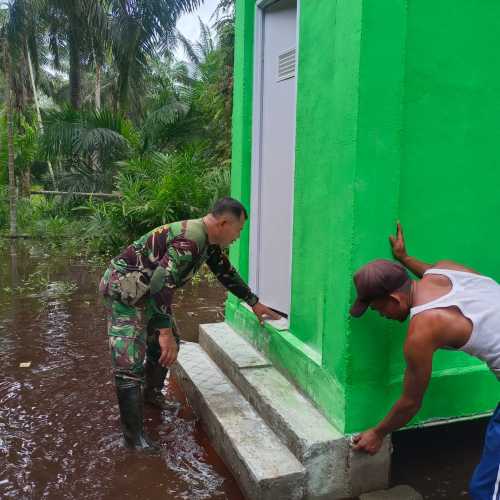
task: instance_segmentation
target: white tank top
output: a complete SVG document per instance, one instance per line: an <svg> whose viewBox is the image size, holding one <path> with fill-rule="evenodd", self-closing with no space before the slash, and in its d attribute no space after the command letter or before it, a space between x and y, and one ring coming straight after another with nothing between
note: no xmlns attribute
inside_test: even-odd
<svg viewBox="0 0 500 500"><path fill-rule="evenodd" d="M424 311L431 309L455 306L471 321L473 326L469 341L459 349L484 361L500 381L500 285L492 279L481 275L460 271L434 268L427 270L424 274L434 274L446 276L451 282L452 288L450 292L443 296L427 303L412 308L410 312L410 318Z"/></svg>

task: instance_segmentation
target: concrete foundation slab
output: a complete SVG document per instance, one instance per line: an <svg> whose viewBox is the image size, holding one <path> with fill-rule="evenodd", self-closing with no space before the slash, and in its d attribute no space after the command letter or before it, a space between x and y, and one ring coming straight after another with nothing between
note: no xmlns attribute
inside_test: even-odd
<svg viewBox="0 0 500 500"><path fill-rule="evenodd" d="M349 473L350 491L351 496L357 496L363 493L385 489L389 485L390 473L390 459L392 451L392 443L389 435L384 440L380 449L373 457L363 452L355 451L349 446L348 456L347 460Z"/></svg>
<svg viewBox="0 0 500 500"><path fill-rule="evenodd" d="M198 344L187 343L182 345L176 365L173 370L175 376L186 393L189 400L201 420L213 445L232 472L247 498L254 500L298 500L304 498L305 469L296 458L271 430L248 402L209 357Z"/></svg>

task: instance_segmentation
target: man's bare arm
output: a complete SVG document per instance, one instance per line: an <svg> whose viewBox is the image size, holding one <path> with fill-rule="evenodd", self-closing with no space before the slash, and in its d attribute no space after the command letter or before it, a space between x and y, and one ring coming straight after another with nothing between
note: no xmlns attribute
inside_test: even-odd
<svg viewBox="0 0 500 500"><path fill-rule="evenodd" d="M432 374L432 361L434 352L440 345L435 341L436 337L433 332L433 325L417 317L410 329L404 350L407 364L404 380L403 393L384 419L377 426L358 435L353 440L355 450L367 452L374 455L379 450L386 435L403 426L410 421L420 408Z"/></svg>
<svg viewBox="0 0 500 500"><path fill-rule="evenodd" d="M406 250L403 231L399 221L397 224L397 232L396 236L389 236L393 256L415 275L421 279L426 270L427 270L433 267L433 266L408 255Z"/></svg>
<svg viewBox="0 0 500 500"><path fill-rule="evenodd" d="M435 348L433 344L427 340L413 339L409 339L405 345L405 356L407 367L405 372L403 392L401 396L381 423L374 429L384 436L405 425L413 418L420 409L424 395L429 383L432 373L432 361Z"/></svg>

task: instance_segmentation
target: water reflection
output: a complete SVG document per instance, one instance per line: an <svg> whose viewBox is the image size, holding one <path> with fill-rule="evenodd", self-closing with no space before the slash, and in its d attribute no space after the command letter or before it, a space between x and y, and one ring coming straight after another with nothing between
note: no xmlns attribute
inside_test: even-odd
<svg viewBox="0 0 500 500"><path fill-rule="evenodd" d="M11 280L11 287L13 288L17 287L18 283L18 279L17 258L17 245L15 240L11 240L9 245L10 249L10 258L11 268L10 272Z"/></svg>
<svg viewBox="0 0 500 500"><path fill-rule="evenodd" d="M0 497L16 499L106 499L117 498L166 499L240 499L241 495L224 466L210 448L188 408L184 407L179 416L161 415L154 410L146 410L146 426L162 443L162 455L150 457L124 450L121 445L116 399L111 381L104 321L104 312L96 293L99 271L78 260L48 255L39 248L16 242L2 246L2 254L10 254L0 265ZM202 301L208 308L201 312L204 321L215 321L222 308L223 292L219 289L209 291L200 286L181 295L178 309L181 326L191 338L196 336L198 318L190 320L190 314ZM168 389L181 397L172 382Z"/></svg>

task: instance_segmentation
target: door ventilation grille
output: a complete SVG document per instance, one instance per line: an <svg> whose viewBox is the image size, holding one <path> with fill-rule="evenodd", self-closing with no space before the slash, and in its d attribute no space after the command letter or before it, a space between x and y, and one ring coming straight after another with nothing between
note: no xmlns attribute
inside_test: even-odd
<svg viewBox="0 0 500 500"><path fill-rule="evenodd" d="M296 49L294 48L281 53L278 57L278 77L277 81L281 81L295 77L296 59Z"/></svg>

